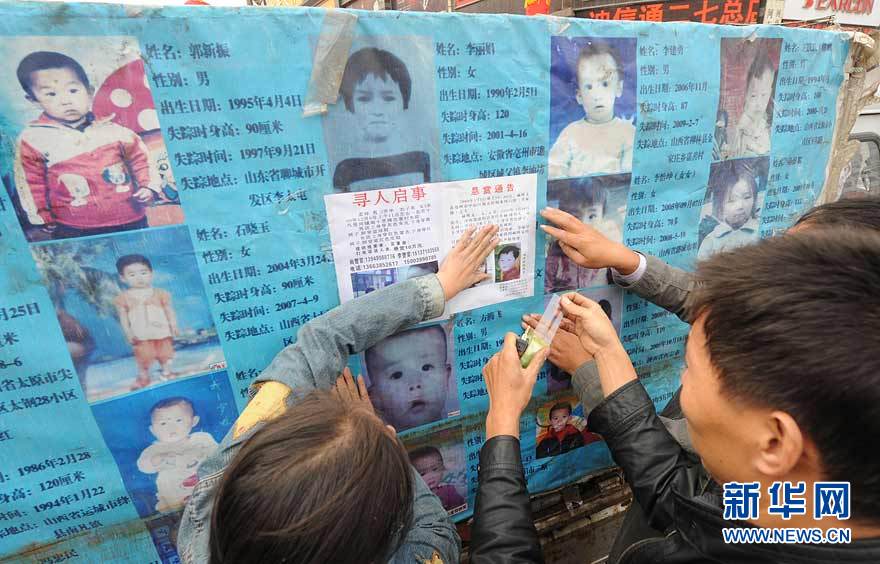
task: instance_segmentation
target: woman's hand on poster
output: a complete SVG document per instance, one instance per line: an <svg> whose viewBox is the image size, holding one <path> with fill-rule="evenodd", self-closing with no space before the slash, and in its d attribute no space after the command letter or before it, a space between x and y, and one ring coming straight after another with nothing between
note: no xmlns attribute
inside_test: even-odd
<svg viewBox="0 0 880 564"><path fill-rule="evenodd" d="M548 207L541 211L541 216L553 225L540 225L541 229L558 240L560 247L565 254L578 265L586 268L597 269L611 267L624 274L631 274L639 267L639 255L622 244L609 239L596 229L584 223L572 215L559 209Z"/></svg>
<svg viewBox="0 0 880 564"><path fill-rule="evenodd" d="M369 398L367 388L363 377L359 375L355 379L350 370L347 366L337 379L331 392L338 398L340 402L349 403L361 406L373 412L372 404Z"/></svg>
<svg viewBox="0 0 880 564"><path fill-rule="evenodd" d="M598 303L577 293L569 293L562 297L560 305L564 313L565 319L574 325L572 333L576 335L583 349L594 358L609 352L617 352L622 349L622 345L611 321Z"/></svg>
<svg viewBox="0 0 880 564"><path fill-rule="evenodd" d="M369 396L367 388L363 377L360 375L355 379L347 366L337 379L331 392L338 398L340 402L347 403L363 408L371 413L376 414ZM386 425L387 430L391 436L396 436L396 431L392 425Z"/></svg>
<svg viewBox="0 0 880 564"><path fill-rule="evenodd" d="M516 347L516 334L507 333L501 350L492 357L483 369L483 376L489 396L490 404L486 420L486 440L499 435L510 435L519 438L519 420L523 411L529 403L537 376L549 352L546 347L535 354L527 368L523 368Z"/></svg>
<svg viewBox="0 0 880 564"><path fill-rule="evenodd" d="M593 360L593 356L586 351L575 332L575 325L571 320L563 319L550 347L548 358L550 362L568 374L572 374L584 363ZM540 319L540 314L527 314L522 317L521 325L523 329L530 328L534 329L538 326Z"/></svg>
<svg viewBox="0 0 880 564"><path fill-rule="evenodd" d="M437 276L443 289L446 300L450 300L463 290L490 278L490 275L481 269L489 255L500 242L497 236L498 227L494 225L488 225L477 230L472 227L463 232L456 245L449 253L440 266Z"/></svg>
<svg viewBox="0 0 880 564"><path fill-rule="evenodd" d="M141 188L134 193L133 197L141 203L144 204L148 203L152 201L154 197L154 192L147 188Z"/></svg>
<svg viewBox="0 0 880 564"><path fill-rule="evenodd" d="M178 324L172 324L171 327L171 332L173 337L177 337L180 335L180 331L178 326L176 325Z"/></svg>

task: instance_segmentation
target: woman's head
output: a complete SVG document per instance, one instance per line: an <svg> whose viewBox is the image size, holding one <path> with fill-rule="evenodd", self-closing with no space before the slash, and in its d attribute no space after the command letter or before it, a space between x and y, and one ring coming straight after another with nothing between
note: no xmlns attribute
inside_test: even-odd
<svg viewBox="0 0 880 564"><path fill-rule="evenodd" d="M289 408L287 412L268 423L247 440L230 464L219 487L213 510L210 538L211 564L295 562L300 563L367 563L384 561L396 549L411 521L414 492L407 453L378 417L367 408L342 402L325 392L315 392Z"/></svg>
<svg viewBox="0 0 880 564"><path fill-rule="evenodd" d="M753 170L748 167L733 161L728 161L717 164L711 179L712 184L713 212L715 218L727 224L734 229L740 228L755 215L757 204L757 181Z"/></svg>
<svg viewBox="0 0 880 564"><path fill-rule="evenodd" d="M750 66L747 76L745 98L743 108L743 113L756 117L764 111L768 122L772 121L773 103L775 89L776 69L766 49L759 49Z"/></svg>

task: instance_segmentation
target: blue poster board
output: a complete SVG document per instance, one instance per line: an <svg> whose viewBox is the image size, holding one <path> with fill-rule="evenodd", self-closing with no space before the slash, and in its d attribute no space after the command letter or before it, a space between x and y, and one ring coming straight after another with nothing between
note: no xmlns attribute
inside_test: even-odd
<svg viewBox="0 0 880 564"><path fill-rule="evenodd" d="M0 150L0 447L0 557L28 551L35 561L176 562L176 525L197 465L223 436L246 404L248 385L306 322L339 304L323 196L336 192L469 179L490 187L494 176L538 174L538 209L550 204L574 213L625 244L689 270L699 257L780 232L815 201L824 184L848 44L845 34L765 26L731 27L481 15L322 11L318 9L145 9L110 5L0 4ZM445 417L400 433L409 449L434 446L444 458L443 484L454 520L471 515L487 397L480 370L524 313L543 311L547 294L576 289L605 303L642 380L659 408L677 389L687 325L608 282L604 272L588 272L568 262L538 229L535 296L458 314L444 325L451 374ZM570 376L547 367L521 424L524 464L532 493L556 487L613 464L606 446L584 426L586 411L570 388ZM568 451L548 447L550 412L565 404L584 444Z"/></svg>

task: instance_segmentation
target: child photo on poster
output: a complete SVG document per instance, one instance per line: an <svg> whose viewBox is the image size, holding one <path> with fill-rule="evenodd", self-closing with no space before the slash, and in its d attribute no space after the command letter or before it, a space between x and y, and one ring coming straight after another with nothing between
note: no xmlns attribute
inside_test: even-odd
<svg viewBox="0 0 880 564"><path fill-rule="evenodd" d="M450 425L444 425L406 436L404 440L409 456L410 462L432 492L437 495L444 507L451 516L467 510L466 464L461 426L455 423Z"/></svg>
<svg viewBox="0 0 880 564"><path fill-rule="evenodd" d="M226 371L222 371L178 380L92 405L92 412L139 515L144 518L157 513L166 514L178 512L183 508L197 482L196 469L216 448L238 415Z"/></svg>
<svg viewBox="0 0 880 564"><path fill-rule="evenodd" d="M588 430L586 419L583 415L583 409L575 396L560 396L545 403L538 410L536 417L536 459L546 458L561 455L580 448L594 442L602 440L600 436Z"/></svg>
<svg viewBox="0 0 880 564"><path fill-rule="evenodd" d="M766 187L769 163L769 157L742 159L716 162L712 165L699 226L698 260L703 260L718 252L728 250L757 241L760 236L759 220Z"/></svg>
<svg viewBox="0 0 880 564"><path fill-rule="evenodd" d="M551 37L551 146L548 161L550 179L578 177L596 174L615 174L631 171L635 128L636 103L635 38L575 37Z"/></svg>
<svg viewBox="0 0 880 564"><path fill-rule="evenodd" d="M25 236L29 241L55 240L141 229L148 227L181 223L183 218L157 114L136 39L129 37L18 37L5 42L0 49L7 76L15 76L0 93L0 116L21 128L12 157L14 171L3 178Z"/></svg>
<svg viewBox="0 0 880 564"><path fill-rule="evenodd" d="M721 81L718 113L716 121L715 145L713 151L714 160L759 156L769 154L771 149L771 132L776 82L778 72L782 40L765 38L749 39L726 38L721 40Z"/></svg>
<svg viewBox="0 0 880 564"><path fill-rule="evenodd" d="M370 37L363 36L355 39L340 82L339 102L329 108L323 119L324 137L333 176L333 187L338 192L349 192L415 185L439 180L439 139L433 56L433 43L430 38L418 36Z"/></svg>
<svg viewBox="0 0 880 564"><path fill-rule="evenodd" d="M171 380L225 367L225 361L200 276L188 230L184 227L168 227L92 238L42 243L31 246L31 251L49 293L86 397L91 402Z"/></svg>
<svg viewBox="0 0 880 564"><path fill-rule="evenodd" d="M601 232L604 236L613 241L622 242L622 236L627 197L631 178L630 174L625 174L554 180L548 182L547 202L549 206L557 208L570 214ZM564 253L556 240L548 237L545 264L544 289L545 294L604 285L608 284L607 269L592 269L579 266Z"/></svg>
<svg viewBox="0 0 880 564"><path fill-rule="evenodd" d="M450 328L443 324L432 324L401 332L381 341L365 351L363 365L366 369L365 377L369 387L369 394L374 407L383 420L400 432L441 420L459 413L459 405L456 379L453 374L452 363L454 356Z"/></svg>

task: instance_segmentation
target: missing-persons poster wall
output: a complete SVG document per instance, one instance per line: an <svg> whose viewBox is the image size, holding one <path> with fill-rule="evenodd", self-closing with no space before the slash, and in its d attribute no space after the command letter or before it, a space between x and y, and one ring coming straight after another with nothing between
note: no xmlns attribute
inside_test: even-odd
<svg viewBox="0 0 880 564"><path fill-rule="evenodd" d="M182 509L198 481L197 467L222 441L247 403L249 386L306 323L340 304L411 278L432 274L469 225L499 224L499 243L482 266L487 278L451 301L440 316L351 357L350 365L365 377L378 412L395 425L414 465L455 521L472 515L487 396L480 370L525 313L542 312L550 294L578 290L600 303L612 320L658 408L678 387L686 325L609 282L608 272L578 267L538 228L538 211L548 204L566 210L615 240L689 270L698 258L780 232L816 200L824 183L849 42L844 34L764 26L732 27L479 15L288 9L126 8L114 5L0 4L0 150L0 296L0 556L47 562L177 562L177 529ZM604 442L587 427L589 408L573 392L570 374L547 365L521 422L523 462L532 493L564 485L613 464Z"/></svg>

